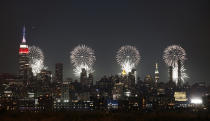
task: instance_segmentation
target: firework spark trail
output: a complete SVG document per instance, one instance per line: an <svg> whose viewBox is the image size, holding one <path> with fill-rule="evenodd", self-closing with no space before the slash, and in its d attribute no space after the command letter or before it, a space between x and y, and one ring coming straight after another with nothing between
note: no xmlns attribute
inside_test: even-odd
<svg viewBox="0 0 210 121"><path fill-rule="evenodd" d="M80 45L76 46L73 50L73 51L70 52L71 56L70 54L71 63L72 63L74 67L73 71L74 71L75 76L79 77L81 72L82 72L83 67L87 72L87 74L92 73L94 72L93 68L94 62L95 64L96 58L94 52L95 51L91 48L85 45Z"/></svg>
<svg viewBox="0 0 210 121"><path fill-rule="evenodd" d="M188 80L189 77L185 71L187 70L183 67L185 66L183 64L181 67L181 79L183 83L187 78ZM173 80L177 85L178 81L178 66L174 66L176 67L173 67Z"/></svg>
<svg viewBox="0 0 210 121"><path fill-rule="evenodd" d="M32 69L32 72L35 77L38 73L42 72L41 71L44 67L44 55L42 51L39 47L34 46L30 46L29 49L29 56L28 54L29 60L29 65Z"/></svg>
<svg viewBox="0 0 210 121"><path fill-rule="evenodd" d="M181 79L184 83L185 80L189 78L188 73L187 75L186 70L183 64L181 67Z"/></svg>
<svg viewBox="0 0 210 121"><path fill-rule="evenodd" d="M127 45L126 46L122 46L117 52L116 58L117 62L121 65L122 70L125 70L128 75L129 71L130 73L132 69L134 69L135 66L137 66L140 60L140 55L139 51L133 46Z"/></svg>

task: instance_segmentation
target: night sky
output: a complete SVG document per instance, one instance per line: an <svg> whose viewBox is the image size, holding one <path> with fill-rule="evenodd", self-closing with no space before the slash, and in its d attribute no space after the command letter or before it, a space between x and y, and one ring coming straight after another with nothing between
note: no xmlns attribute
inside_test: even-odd
<svg viewBox="0 0 210 121"><path fill-rule="evenodd" d="M169 45L174 44L179 44L186 50L188 59L185 63L186 71L190 77L189 82L202 81L209 81L210 55L210 4L209 0L138 0L138 2L132 2L129 0L68 0L64 1L60 0L55 1L51 0L0 0L0 53L1 57L0 62L0 73L6 72L15 73L18 71L18 53L19 43L22 37L22 28L25 24L27 33L26 38L29 45L35 45L40 47L43 51L45 55L45 63L54 73L54 65L58 62L64 63L64 77L70 77L75 78L72 72L72 68L69 57L71 50L79 44L85 44L91 47L95 50L96 58L96 63L94 67L96 79L104 75L116 74L120 72L120 67L115 60L116 52L121 46L127 44L135 46L140 52L142 59L137 69L139 76L143 79L146 74L153 74L155 62L160 63L160 80L164 81L168 80L167 75L167 68L162 59L163 50Z"/></svg>

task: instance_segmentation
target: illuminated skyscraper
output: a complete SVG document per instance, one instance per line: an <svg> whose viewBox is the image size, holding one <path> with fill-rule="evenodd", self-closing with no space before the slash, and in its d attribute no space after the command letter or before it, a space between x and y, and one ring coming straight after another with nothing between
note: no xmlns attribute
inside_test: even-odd
<svg viewBox="0 0 210 121"><path fill-rule="evenodd" d="M155 66L155 83L157 83L159 79L159 72L158 67L158 63L156 63Z"/></svg>
<svg viewBox="0 0 210 121"><path fill-rule="evenodd" d="M133 76L135 77L135 82L133 83L137 84L137 73L136 69L132 69L132 71L131 71Z"/></svg>
<svg viewBox="0 0 210 121"><path fill-rule="evenodd" d="M127 81L129 81L127 83L129 88L134 88L136 83L135 81L136 79L136 70L132 69L132 72L129 72Z"/></svg>
<svg viewBox="0 0 210 121"><path fill-rule="evenodd" d="M25 78L27 75L27 73L29 69L29 62L28 55L29 51L28 46L26 42L25 33L25 27L23 27L23 36L22 41L20 45L19 52L19 74Z"/></svg>
<svg viewBox="0 0 210 121"><path fill-rule="evenodd" d="M69 109L69 99L70 101L69 92L69 85L70 83L66 81L65 80L62 84L61 93L61 99L62 103L60 104L62 104L62 108L65 109Z"/></svg>

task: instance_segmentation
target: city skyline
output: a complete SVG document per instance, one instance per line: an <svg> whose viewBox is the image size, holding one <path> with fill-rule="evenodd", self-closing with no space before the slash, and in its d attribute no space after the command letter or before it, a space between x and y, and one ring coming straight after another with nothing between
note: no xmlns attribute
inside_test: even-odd
<svg viewBox="0 0 210 121"><path fill-rule="evenodd" d="M94 75L94 70L92 65L96 60L96 58L94 54L95 50L92 49L85 45L80 44L74 48L70 53L70 60L73 67L74 75L74 79L77 80L81 77L80 76L83 68L87 71L87 75L91 74L90 73ZM41 70L49 70L48 67L44 66L44 54L41 49L37 46L31 45L27 45L26 36L26 29L25 24L23 27L22 38L20 46L19 53L24 53L28 54L29 58L28 63L29 61L29 66L32 70L33 75L35 76L40 73L41 73ZM118 73L114 74L110 74L113 75L122 75L126 74L127 75L135 69L136 71L136 66L137 66L141 58L138 50L133 46L128 45L124 45L120 47L120 48L116 53L116 60L121 67L121 69ZM166 48L165 47L164 53L165 53L166 50L169 51L174 50L171 48L175 48L176 46L184 51L184 56L187 56L186 55L185 50L178 45L170 45ZM178 60L174 59L174 57L171 57L172 60L169 59L168 61L172 61L173 64L178 63ZM167 65L168 62L164 59L167 59L166 55L164 54L163 53L163 58L168 68L171 65ZM175 50L174 53L168 52L168 56L173 56L177 55ZM145 77L148 75L155 77L155 73L148 73ZM175 67L171 67L175 68L175 72L173 71L174 74L178 73ZM179 78L177 77L173 77L173 79L177 84L177 80L174 80L174 78ZM157 67L157 61L155 64L155 70ZM186 70L183 65L183 67L184 74ZM66 77L66 79L71 78L73 77ZM181 52L176 56L180 56ZM87 67L90 63L91 67ZM55 76L56 74L56 69L54 72ZM184 60L187 60L186 57L184 57ZM27 47L27 51L26 52L25 47ZM126 60L130 58L132 60ZM21 65L20 68L24 68ZM181 80L185 83L183 79ZM21 71L24 69L20 69ZM98 79L94 81L96 82ZM156 72L156 71L157 70L153 71ZM111 76L110 75L106 75L109 76ZM170 77L170 75L167 76ZM167 49L170 48L172 49Z"/></svg>
<svg viewBox="0 0 210 121"><path fill-rule="evenodd" d="M96 120L107 121L112 120L121 121L134 120L138 121L155 120L206 120L210 119L210 81L209 77L210 57L210 41L210 13L209 0L196 1L190 0L141 0L137 1L123 0L62 0L58 1L46 0L20 0L16 1L0 0L0 40L1 44L0 51L0 120L60 120Z"/></svg>
<svg viewBox="0 0 210 121"><path fill-rule="evenodd" d="M18 47L22 37L21 29L24 24L27 28L26 37L28 44L38 46L42 49L46 57L45 62L51 71L54 71L54 67L55 63L60 62L64 64L64 77L70 77L75 78L73 74L73 67L70 62L69 57L69 52L73 50L74 47L80 44L85 44L95 50L97 60L94 69L95 71L94 76L97 80L104 75L118 74L121 70L115 59L117 49L124 45L131 45L136 47L141 53L142 61L136 68L139 76L143 79L146 74L154 74L155 67L155 63L158 62L160 75L160 81L167 81L168 78L167 67L162 59L163 51L167 46L174 44L180 45L186 50L188 59L185 62L185 66L190 77L187 81L191 82L198 81L209 81L208 74L209 61L210 57L206 53L210 49L207 47L209 38L208 34L209 18L207 14L209 9L205 2L191 2L189 5L180 1L176 4L164 2L155 6L155 3L144 3L145 7L139 3L135 5L126 1L120 2L119 6L116 5L119 1L115 3L110 1L104 2L104 4L100 4L95 1L91 4L85 5L85 2L81 0L81 4L73 0L72 3L67 2L51 3L51 5L44 2L39 2L32 4L25 1L23 6L19 3L11 4L7 2L3 2L4 7L2 7L4 14L2 15L4 19L0 20L2 25L1 32L1 38L3 45L1 48L0 54L6 58L2 61L0 73L7 72L16 73L18 70ZM162 12L162 10L168 9L171 6L170 12ZM8 19L11 21L4 21L9 18L15 17L15 19ZM157 12L149 11L156 8ZM6 53L2 50L7 50L7 53ZM194 6L195 10L199 13L194 12ZM66 5L70 5L69 9ZM195 7L198 5L203 7ZM146 10L146 14L142 12ZM46 5L49 10L46 10ZM111 13L110 10L115 12Z"/></svg>
<svg viewBox="0 0 210 121"><path fill-rule="evenodd" d="M68 77L70 76L65 77L66 79L68 78L79 79L81 71L83 70L81 69L85 67L80 67L79 66L80 70L76 69L78 65L76 66L72 68L74 72L72 73L74 73L73 77ZM42 53L43 54L41 49L40 50L39 46L29 45L29 52L30 54L30 49L31 47L32 51L41 51L37 53L38 55L38 53ZM24 24L23 29L22 38L24 38L20 41L26 43L26 31L25 33L26 29ZM121 70L120 68L119 72L112 74L106 76L115 75L121 75L121 72L124 71L125 71L121 66ZM151 73L146 73L148 74L144 75L146 77L148 75L152 75L154 79L155 73L149 72ZM85 48L87 46L85 45L79 44L79 45L74 48L76 48L81 46L81 48ZM122 45L120 49L123 47L125 48L127 46L134 47L135 49L135 46L126 45ZM42 67L43 65L40 68L41 69L44 69L49 70L48 68L46 67ZM135 67L130 66L132 67L128 67L128 68L133 69L139 69ZM101 78L103 76L99 77L95 80L95 82ZM164 49L166 49L171 46L178 46L176 45L170 45L166 48ZM34 73L33 70L34 70L32 66L32 72L36 75L37 73L38 72ZM37 67L34 68L38 71L37 69L39 68L38 66L37 64ZM138 78L139 77L142 79L144 79L144 77L140 77L138 74ZM194 82L186 81L184 82L192 83ZM161 57L163 57L162 61L164 61L164 53L163 56ZM166 82L169 80L167 79L165 81L161 80L161 81ZM94 70L93 73L92 71L93 75L97 77L98 76L94 75ZM116 54L119 53L119 49L116 53ZM70 61L72 61L72 59L70 56ZM51 71L54 72L53 74L55 74L55 72L51 70L49 71ZM167 75L167 78L170 76L171 75ZM71 57L71 53L74 51L71 51L70 54ZM184 69L183 67L184 71L186 71L185 67ZM156 62L155 65L159 63L157 62ZM40 69L39 71L38 74L41 71ZM187 75L188 79L190 78ZM91 50L94 51L96 50ZM80 71L78 72L75 71ZM36 54L36 52L34 53ZM43 56L45 55L43 55L41 55ZM186 58L185 60L187 60ZM116 61L118 61L117 59ZM34 66L36 66L35 64ZM106 75L105 73L104 75ZM33 60L33 57L32 58ZM44 64L44 61L43 62ZM73 64L72 65L73 67ZM167 70L168 72L168 69ZM127 73L128 75L128 72Z"/></svg>

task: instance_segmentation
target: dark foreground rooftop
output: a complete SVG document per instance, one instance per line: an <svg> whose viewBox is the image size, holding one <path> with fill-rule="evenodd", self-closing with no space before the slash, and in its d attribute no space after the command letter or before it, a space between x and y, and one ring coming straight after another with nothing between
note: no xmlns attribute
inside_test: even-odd
<svg viewBox="0 0 210 121"><path fill-rule="evenodd" d="M210 119L210 114L206 113L182 113L184 112L177 113L173 112L167 113L116 113L96 112L69 112L49 113L17 113L11 112L13 113L7 112L1 112L0 117L0 121L209 121Z"/></svg>

